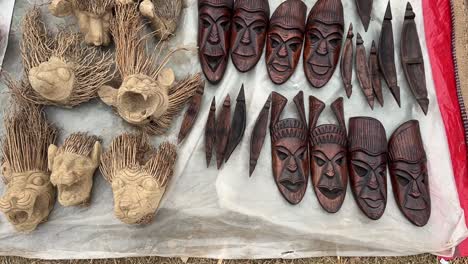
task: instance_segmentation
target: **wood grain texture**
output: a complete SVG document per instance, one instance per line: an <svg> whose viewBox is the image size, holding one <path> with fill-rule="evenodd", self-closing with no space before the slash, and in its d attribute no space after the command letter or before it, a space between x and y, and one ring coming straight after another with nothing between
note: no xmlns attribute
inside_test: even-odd
<svg viewBox="0 0 468 264"><path fill-rule="evenodd" d="M230 95L228 94L225 99L221 110L216 119L216 152L217 168L220 169L224 160L228 142L230 130L231 120L231 106Z"/></svg>
<svg viewBox="0 0 468 264"><path fill-rule="evenodd" d="M225 162L227 162L232 154L243 138L246 126L247 118L246 102L245 101L244 85L242 85L241 89L238 96L236 100L236 104L230 129L228 143L226 149L225 158Z"/></svg>
<svg viewBox="0 0 468 264"><path fill-rule="evenodd" d="M356 5L359 16L363 24L364 28L367 33L369 25L370 24L372 7L373 5L373 0L356 0Z"/></svg>
<svg viewBox="0 0 468 264"><path fill-rule="evenodd" d="M368 66L368 62L365 48L364 43L359 33L358 32L356 43L356 54L355 65L357 78L364 94L371 109L375 108L374 107L374 94L372 86L371 73Z"/></svg>
<svg viewBox="0 0 468 264"><path fill-rule="evenodd" d="M374 94L381 106L384 106L384 99L382 89L381 77L379 65L378 60L378 55L377 48L375 42L376 41L373 41L369 57L369 68L371 76L372 86Z"/></svg>
<svg viewBox="0 0 468 264"><path fill-rule="evenodd" d="M205 151L207 167L210 165L214 148L215 148L216 142L216 108L215 97L213 97L205 129Z"/></svg>
<svg viewBox="0 0 468 264"><path fill-rule="evenodd" d="M353 39L354 35L352 22L350 24L344 46L341 59L341 75L346 93L347 97L350 98L352 94L352 78L353 70L354 48Z"/></svg>
<svg viewBox="0 0 468 264"><path fill-rule="evenodd" d="M252 176L256 166L263 147L267 131L268 124L268 120L271 104L272 97L271 93L264 105L257 118L252 132L250 144L250 156L249 171L249 175Z"/></svg>
<svg viewBox="0 0 468 264"><path fill-rule="evenodd" d="M181 127L179 132L178 139L178 143L180 144L190 132L198 116L200 110L204 92L205 85L204 81L197 89L196 92L192 98L183 119Z"/></svg>

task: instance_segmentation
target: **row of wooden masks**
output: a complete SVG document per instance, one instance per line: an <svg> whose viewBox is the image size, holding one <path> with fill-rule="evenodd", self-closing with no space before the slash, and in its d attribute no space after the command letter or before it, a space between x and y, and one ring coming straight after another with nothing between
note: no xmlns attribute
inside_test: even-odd
<svg viewBox="0 0 468 264"><path fill-rule="evenodd" d="M172 176L177 154L175 145L169 142L162 143L157 150L151 146L147 135L159 135L165 133L171 125L174 118L195 93L198 88L203 85L200 74L188 76L181 81L176 81L173 70L164 67L173 53L181 49L174 50L164 57L160 54L166 45L160 42L150 56L145 49L147 38L143 34L144 25L138 12L138 4L130 3L115 5L110 28L115 44L115 61L113 54L96 48L83 46L81 37L77 33L61 29L54 37L47 29L37 7L32 8L23 18L21 47L24 70L24 76L21 81L14 81L7 72L2 75L13 98L9 113L5 117L5 136L2 140L3 152L2 163L5 192L0 200L0 209L19 232L29 232L46 220L55 203L55 185L58 191L58 200L63 206L85 205L89 204L94 172L99 166L103 175L112 185L115 215L122 221L129 224L142 224L150 222ZM57 129L48 123L42 111L44 105L71 108L99 96L105 102L115 107L119 115L127 122L142 129L142 134L124 134L114 139L108 151L101 155L101 145L98 137L84 133L74 133L59 147L54 145L58 134ZM105 84L120 80L122 84L118 90Z"/></svg>
<svg viewBox="0 0 468 264"><path fill-rule="evenodd" d="M266 67L271 80L276 84L283 84L291 77L297 67L304 43L303 62L305 75L312 86L318 88L324 87L332 77L338 63L342 47L344 28L344 14L341 0L319 0L311 10L306 21L306 5L300 0L287 0L278 7L270 18L269 0L198 0L199 22L198 33L199 57L206 79L215 84L221 80L227 67L229 55L231 53L233 63L240 72L247 72L254 68L261 57L266 42ZM358 33L355 64L358 81L372 109L375 96L382 106L384 102L380 78L381 72L395 98L400 106L400 89L397 83L391 10L389 1L382 28L379 50L374 43L368 61L362 38ZM401 53L402 65L410 88L425 113L427 113L429 101L427 97L424 63L411 5L408 2L401 38ZM351 24L342 52L341 71L346 92L349 98L352 92L353 53L353 36ZM358 10L366 29L369 25L373 1L357 0Z"/></svg>

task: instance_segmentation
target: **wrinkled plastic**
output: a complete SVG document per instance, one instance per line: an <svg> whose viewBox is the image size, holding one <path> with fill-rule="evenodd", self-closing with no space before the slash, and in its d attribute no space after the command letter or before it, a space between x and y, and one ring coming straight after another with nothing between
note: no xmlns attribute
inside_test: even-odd
<svg viewBox="0 0 468 264"><path fill-rule="evenodd" d="M257 67L247 74L238 73L230 61L222 82L217 87L207 84L201 112L192 132L180 147L175 176L170 184L154 223L147 226L126 226L113 217L111 188L100 175L96 176L91 208L64 208L57 204L47 223L42 224L37 231L28 235L16 234L3 216L0 216L0 255L17 255L52 259L61 258L103 258L153 255L222 258L293 258L332 255L351 256L405 255L429 252L444 255L452 255L454 247L468 235L463 213L457 195L446 134L438 105L426 46L421 2L413 1L425 63L429 97L431 101L427 118L422 112L412 96L400 66L399 53L399 38L406 2L392 0L393 22L396 45L396 55L399 83L401 88L402 108L398 107L387 87L383 85L385 106L370 110L356 80L353 75L353 96L344 103L346 118L363 115L375 117L383 123L389 136L402 123L410 119L419 119L429 161L428 166L432 200L432 215L428 224L421 228L413 226L398 210L389 184L387 210L379 221L368 220L358 208L349 190L342 208L337 214L327 214L320 207L310 184L302 202L296 206L289 205L281 196L273 180L271 166L270 139L268 135L255 172L250 179L248 175L250 133L256 118L269 93L275 89L291 100L300 89L307 95L314 95L329 105L334 99L345 94L338 69L327 86L320 90L310 87L303 72L301 62L292 78L284 85L276 86L269 80L263 56ZM248 115L246 134L226 165L218 172L214 166L206 168L204 154L204 128L212 96L216 94L218 110L225 95L236 96L244 82ZM72 110L48 108L48 117L62 128L60 141L74 131L90 131L104 138L104 147L108 146L112 138L130 127L101 102L95 100ZM355 8L354 0L343 0L345 14L345 29L352 21L356 32L361 32L368 53L373 40L378 40L386 1L375 1L369 31L365 34ZM170 41L174 45L196 45L197 1L188 0L176 37ZM172 62L178 75L200 69L196 53L179 53ZM10 41L5 67L19 77L21 73L18 44L16 38ZM14 25L17 25L27 5L26 0L16 3ZM331 110L327 106L318 123L335 123ZM179 118L166 138L175 141L181 119ZM292 102L287 107L283 117L291 116L295 113ZM270 5L273 11L282 1L271 0ZM5 105L7 96L0 94L1 105ZM309 10L316 1L306 1ZM162 138L155 138L153 142L158 143ZM62 20L50 19L55 22Z"/></svg>

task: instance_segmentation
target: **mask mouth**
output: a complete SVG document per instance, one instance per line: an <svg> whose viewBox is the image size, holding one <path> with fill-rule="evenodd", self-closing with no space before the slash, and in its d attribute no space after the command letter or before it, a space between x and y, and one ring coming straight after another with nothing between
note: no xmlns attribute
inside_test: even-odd
<svg viewBox="0 0 468 264"><path fill-rule="evenodd" d="M289 191L294 193L299 191L302 187L304 183L304 181L300 180L302 181L293 182L290 180L284 180L279 183L282 185L289 190Z"/></svg>
<svg viewBox="0 0 468 264"><path fill-rule="evenodd" d="M256 54L253 48L249 46L244 45L240 43L239 42L239 46L233 51L233 54L241 57L248 58L256 56Z"/></svg>
<svg viewBox="0 0 468 264"><path fill-rule="evenodd" d="M309 63L309 65L313 71L314 72L319 75L324 75L328 73L331 67L329 65L325 65L317 63Z"/></svg>
<svg viewBox="0 0 468 264"><path fill-rule="evenodd" d="M323 186L319 186L318 188L322 194L326 197L331 200L333 200L337 198L342 195L344 191L342 188L334 187Z"/></svg>
<svg viewBox="0 0 468 264"><path fill-rule="evenodd" d="M408 195L407 196L405 206L407 209L414 210L425 210L427 207L425 200L421 197L416 199Z"/></svg>
<svg viewBox="0 0 468 264"><path fill-rule="evenodd" d="M272 63L271 64L272 68L278 72L282 72L280 73L286 72L290 69L289 65L285 65L278 63L274 62Z"/></svg>
<svg viewBox="0 0 468 264"><path fill-rule="evenodd" d="M363 198L364 202L370 207L376 209L382 206L383 204L383 200L381 200L377 199L377 200L370 198Z"/></svg>
<svg viewBox="0 0 468 264"><path fill-rule="evenodd" d="M30 217L28 212L24 210L20 210L14 209L7 213L8 218L14 225L18 225L25 224L28 220Z"/></svg>
<svg viewBox="0 0 468 264"><path fill-rule="evenodd" d="M205 56L204 54L207 63L209 67L213 72L217 70L217 69L221 63L224 56L225 55L221 55L213 56L205 54Z"/></svg>

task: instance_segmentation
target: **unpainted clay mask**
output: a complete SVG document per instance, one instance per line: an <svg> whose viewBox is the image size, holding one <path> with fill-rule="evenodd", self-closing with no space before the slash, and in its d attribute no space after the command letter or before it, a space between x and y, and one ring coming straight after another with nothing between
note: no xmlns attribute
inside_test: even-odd
<svg viewBox="0 0 468 264"><path fill-rule="evenodd" d="M222 78L226 69L229 56L230 46L231 24L231 20L233 4L234 0L198 0L199 19L198 24L198 35L199 57L202 67L202 69L208 81L214 84L218 83Z"/></svg>
<svg viewBox="0 0 468 264"><path fill-rule="evenodd" d="M394 132L389 141L389 169L394 193L398 206L408 220L417 226L422 226L426 225L430 217L431 211L431 204L429 183L427 165L427 159L422 140L418 121L414 120L410 120L402 125Z"/></svg>
<svg viewBox="0 0 468 264"><path fill-rule="evenodd" d="M331 78L335 70L339 60L343 37L344 27L344 21L343 8L341 0L319 0L314 6L310 12L307 20L304 53L304 68L307 78L312 85L317 88L323 87Z"/></svg>
<svg viewBox="0 0 468 264"><path fill-rule="evenodd" d="M146 136L138 135L124 134L114 139L109 150L103 154L101 165L100 169L106 179L111 183L114 197L114 213L118 219L127 224L147 224L151 222L159 206L161 200L165 192L167 184L172 177L177 155L175 145L167 142L162 143L156 152L152 148L149 144ZM145 156L150 158L146 161Z"/></svg>
<svg viewBox="0 0 468 264"><path fill-rule="evenodd" d="M64 206L89 205L93 183L93 177L96 170L99 166L101 151L101 145L97 137L88 135L83 133L75 133L65 140L64 145L59 147L53 144L49 146L48 155L49 170L51 171L51 183L58 188L58 200L60 204Z"/></svg>
<svg viewBox="0 0 468 264"><path fill-rule="evenodd" d="M127 76L123 81L119 89L115 89L106 85L98 92L102 100L109 105L116 107L120 116L128 122L132 124L139 125L149 123L151 118L158 118L168 111L169 103L169 88L173 85L175 78L173 71L170 68L161 73L159 78L156 81L148 76L142 74L138 74Z"/></svg>
<svg viewBox="0 0 468 264"><path fill-rule="evenodd" d="M112 14L112 8L115 0L52 0L49 5L50 12L55 16L60 17L64 17L72 15L76 17L80 30L84 35L84 39L87 44L97 46L108 46L110 43L110 36L109 32L110 26L110 21Z"/></svg>
<svg viewBox="0 0 468 264"><path fill-rule="evenodd" d="M182 9L183 5L183 0L144 0L139 4L140 13L145 17L150 20L152 26L155 31L156 37L162 40L166 40L168 38L173 35L176 30L178 24Z"/></svg>
<svg viewBox="0 0 468 264"><path fill-rule="evenodd" d="M304 37L306 12L307 6L300 0L287 0L276 9L271 18L267 35L266 50L266 58L267 70L272 81L276 84L283 84L291 77L295 70L299 61L302 49Z"/></svg>
<svg viewBox="0 0 468 264"><path fill-rule="evenodd" d="M48 100L60 103L66 103L70 97L74 86L75 78L74 68L72 63L67 63L57 57L53 56L49 58L49 60L40 64L36 67L31 68L29 72L29 81L33 89L43 97Z"/></svg>
<svg viewBox="0 0 468 264"><path fill-rule="evenodd" d="M382 216L385 210L387 201L387 143L385 130L382 124L378 120L368 117L356 117L350 119L349 124L348 165L350 177L351 188L359 207L370 219L377 220Z"/></svg>
<svg viewBox="0 0 468 264"><path fill-rule="evenodd" d="M291 118L280 120L280 116L288 100L276 92L272 92L272 108L270 129L272 145L272 155L273 175L279 190L285 199L290 203L294 205L300 203L304 196L307 189L309 164L308 158L307 137L307 123L305 118L305 114L303 100L303 94L301 91L294 99L295 103L301 119L295 119Z"/></svg>
<svg viewBox="0 0 468 264"><path fill-rule="evenodd" d="M43 113L38 107L24 103L20 106L16 103L11 107L4 120L5 130L5 136L2 140L3 149L2 166L3 179L6 185L4 194L0 199L0 209L5 215L7 219L14 227L18 232L32 232L41 223L46 221L55 203L55 190L50 181L50 174L47 169L47 146L55 141L57 133L56 129L48 124ZM18 85L10 82L8 85Z"/></svg>
<svg viewBox="0 0 468 264"><path fill-rule="evenodd" d="M265 44L270 14L269 4L267 0L237 0L234 5L233 23L231 39L232 54L231 54L233 63L238 70L242 72L247 72L253 68L261 58Z"/></svg>
<svg viewBox="0 0 468 264"><path fill-rule="evenodd" d="M342 98L337 99L332 105L332 109L339 122L339 125L327 124L316 126L319 117L325 106L325 104L311 95L309 104L310 110L310 165L313 184L316 195L322 207L329 213L336 213L341 207L345 198L348 181L347 158L347 141L346 128L344 120L343 106L343 102Z"/></svg>

